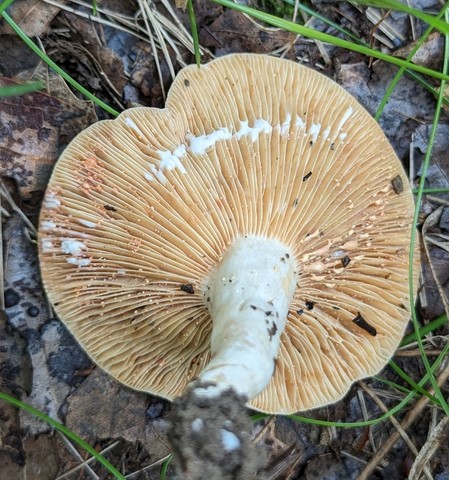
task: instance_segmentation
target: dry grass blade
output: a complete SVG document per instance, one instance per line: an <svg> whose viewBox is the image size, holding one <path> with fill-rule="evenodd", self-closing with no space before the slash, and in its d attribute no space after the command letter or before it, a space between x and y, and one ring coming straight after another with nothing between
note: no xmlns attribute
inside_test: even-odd
<svg viewBox="0 0 449 480"><path fill-rule="evenodd" d="M396 352L395 357L421 357L421 354L419 350L407 350L405 351L400 351ZM426 350L425 352L428 357L433 357L437 356L441 354L442 350L438 350Z"/></svg>
<svg viewBox="0 0 449 480"><path fill-rule="evenodd" d="M175 72L173 64L165 42L166 35L163 35L164 28L157 19L155 14L154 7L152 8L148 2L144 0L139 0L140 12L148 31L149 35L152 36L152 33L148 26L150 24L155 33L155 34L163 53L172 78L173 80L175 76ZM155 60L157 60L156 55L155 56ZM161 78L161 84L162 82L162 76Z"/></svg>
<svg viewBox="0 0 449 480"><path fill-rule="evenodd" d="M436 451L447 439L449 421L449 417L445 416L439 423L433 431L423 447L422 447L413 464L409 474L409 480L420 480L423 471L426 471L427 467L426 466Z"/></svg>
<svg viewBox="0 0 449 480"><path fill-rule="evenodd" d="M165 462L169 460L172 454L173 453L170 453L162 458L136 471L129 474L124 477L128 480L132 480L142 478L141 474L153 468L163 464Z"/></svg>
<svg viewBox="0 0 449 480"><path fill-rule="evenodd" d="M364 397L360 389L357 393L359 402L362 412L363 418L365 421L369 419L369 417ZM372 451L376 451L376 449L375 440L373 435L373 431L371 427L367 427L367 436L369 440L371 447Z"/></svg>
<svg viewBox="0 0 449 480"><path fill-rule="evenodd" d="M403 35L396 29L393 26L388 20L389 12L382 15L378 8L368 7L366 11L366 15L369 21L375 25L386 37L393 41L398 40L402 42L404 41ZM387 44L384 39L382 39L383 43Z"/></svg>
<svg viewBox="0 0 449 480"><path fill-rule="evenodd" d="M396 429L397 433L400 435L411 451L413 455L417 456L419 452L414 444L408 435L394 416L390 416L389 419L390 421ZM388 409L385 405L375 393L368 387L364 381L360 381L359 384L363 389L371 398L376 404L384 413L388 411ZM430 480L433 478L431 472L425 467L424 472L427 479Z"/></svg>
<svg viewBox="0 0 449 480"><path fill-rule="evenodd" d="M289 480L293 474L296 467L301 460L303 453L298 450L295 444L293 444L288 447L279 455L272 461L267 471L267 480L278 480L282 479Z"/></svg>
<svg viewBox="0 0 449 480"><path fill-rule="evenodd" d="M147 34L150 41L151 47L157 70L161 89L164 100L166 97L166 93L163 80L159 59L156 46L151 30L148 17L145 13L145 3L143 0L139 0L140 12L143 18L145 25ZM169 65L171 73L173 77L172 69L173 71L173 67L170 61Z"/></svg>
<svg viewBox="0 0 449 480"><path fill-rule="evenodd" d="M194 53L194 42L191 33L185 27L179 19L176 13L173 9L169 0L161 0L161 2L170 15L172 20L169 20L158 12L155 12L160 23L164 26L165 30L171 34L175 40L188 49L192 53ZM176 60L182 65L186 65L186 64L182 56L174 44L171 45L176 53ZM209 54L207 55L213 58L213 54L208 50L200 46L199 45L200 52Z"/></svg>
<svg viewBox="0 0 449 480"><path fill-rule="evenodd" d="M360 480L367 480L379 463L391 449L401 436L397 429L383 444L368 463L357 479ZM400 425L403 430L407 430L420 416L427 405L429 401L428 397L423 396L417 400L416 404L408 413L403 421ZM449 364L448 362L444 368L437 377L437 383L440 387L449 377Z"/></svg>
<svg viewBox="0 0 449 480"><path fill-rule="evenodd" d="M435 246L442 255L445 252L449 252L449 237L443 233L439 233L440 231L439 223L444 211L447 207L447 205L443 205L430 214L426 219L422 228L422 233L424 240L424 245L432 274L436 284L447 315L449 314L449 300L447 290L445 287L445 266L440 263L436 257L434 252Z"/></svg>
<svg viewBox="0 0 449 480"><path fill-rule="evenodd" d="M60 9L71 13L80 17L85 18L102 25L110 27L128 33L145 42L149 42L147 36L141 34L142 29L136 28L135 22L134 18L117 14L117 13L102 9L98 9L99 13L103 13L114 20L114 21L107 20L99 16L94 16L83 11L80 11L68 6L52 0L42 0L47 4L59 7ZM73 3L83 6L88 6L86 3L74 0Z"/></svg>
<svg viewBox="0 0 449 480"><path fill-rule="evenodd" d="M256 434L253 439L254 442L257 443L261 440L266 433L271 429L269 428L274 428L276 417L274 416L269 416L266 420L265 418L264 424L261 428Z"/></svg>
<svg viewBox="0 0 449 480"><path fill-rule="evenodd" d="M93 457L84 460L77 450L67 438L63 435L59 434L61 438L72 455L81 463L76 466L58 477L54 480L63 480L68 478L74 473L79 471L84 468L92 479L96 480L100 480L100 478L92 469L89 464L97 460ZM100 453L103 455L108 451L115 447L120 441L116 441L104 449Z"/></svg>
<svg viewBox="0 0 449 480"><path fill-rule="evenodd" d="M0 195L9 205L11 209L19 215L28 228L31 238L35 238L37 236L37 232L36 228L32 223L15 202L5 185L0 180Z"/></svg>
<svg viewBox="0 0 449 480"><path fill-rule="evenodd" d="M140 3L140 15L128 16L112 10L98 6L97 11L98 15L94 16L86 11L82 11L53 0L44 0L45 3L55 6L63 10L97 23L128 33L143 41L152 45L153 41L155 49L164 49L167 42L173 50L180 65L185 66L186 63L177 45L182 45L194 54L194 45L192 37L177 16L175 11L167 0L161 2L169 15L164 15L157 10L153 10L148 6L148 2L142 0ZM73 0L73 4L90 9L93 5L79 0ZM145 18L148 17L145 12L147 8L151 10L151 15L155 23L150 22L145 26ZM155 32L160 31L160 35L156 35L155 39L151 34L151 26L155 26ZM206 49L200 48L200 52L207 53L210 57L214 56ZM143 24L138 20L143 20ZM171 60L167 58L167 63Z"/></svg>

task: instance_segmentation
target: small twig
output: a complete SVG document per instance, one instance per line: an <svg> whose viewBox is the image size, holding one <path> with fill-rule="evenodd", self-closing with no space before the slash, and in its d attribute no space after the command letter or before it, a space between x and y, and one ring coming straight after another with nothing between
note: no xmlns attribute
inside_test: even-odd
<svg viewBox="0 0 449 480"><path fill-rule="evenodd" d="M410 23L411 32L412 40L415 41L417 37L416 32L415 20L416 20L413 15L408 15L408 16ZM407 6L412 7L410 0L407 0Z"/></svg>
<svg viewBox="0 0 449 480"><path fill-rule="evenodd" d="M390 416L389 420L393 425L396 429L396 432L400 435L411 451L416 457L419 453L416 447L408 435L394 416ZM376 404L384 413L388 411L388 409L385 405L373 391L367 386L365 382L361 381L359 383L363 389L371 398ZM432 480L431 472L427 469L425 469L424 472L429 480Z"/></svg>
<svg viewBox="0 0 449 480"><path fill-rule="evenodd" d="M361 407L363 418L366 422L369 418L369 417L364 397L361 391L359 389L357 392L358 399ZM374 452L377 450L373 434L372 428L368 426L368 436L371 446L372 451ZM360 383L363 388L364 382L360 382Z"/></svg>
<svg viewBox="0 0 449 480"><path fill-rule="evenodd" d="M165 102L166 94L160 63L156 45L150 26L151 17L149 17L147 10L147 4L142 0L137 0L140 8L140 13L144 21L147 33L151 46L152 52L159 78L162 95ZM160 36L160 32L157 31L158 39ZM168 66L171 67L171 62L168 62Z"/></svg>
<svg viewBox="0 0 449 480"><path fill-rule="evenodd" d="M15 202L12 197L10 193L4 185L2 181L0 181L0 194L6 201L10 206L13 211L18 214L27 226L30 232L31 236L35 238L37 235L37 231L35 227L32 223L24 213Z"/></svg>
<svg viewBox="0 0 449 480"><path fill-rule="evenodd" d="M401 435L397 429L383 444L368 463L358 478L358 480L367 480L376 467L399 439ZM410 410L401 424L402 430L407 430L419 417L429 402L429 398L423 395L416 403L413 409ZM449 377L449 362L437 377L436 381L439 386L443 384ZM434 393L433 388L430 393Z"/></svg>
<svg viewBox="0 0 449 480"><path fill-rule="evenodd" d="M261 428L259 432L254 436L253 441L255 443L259 442L263 436L267 431L274 423L276 417L274 416L270 416Z"/></svg>
<svg viewBox="0 0 449 480"><path fill-rule="evenodd" d="M394 356L397 357L421 357L421 353L417 350L406 350L404 351L397 351ZM441 349L436 349L438 350L425 350L425 354L430 357L432 356L436 356L440 355L442 351Z"/></svg>
<svg viewBox="0 0 449 480"><path fill-rule="evenodd" d="M304 453L299 451L294 443L293 443L278 455L272 462L271 466L265 472L267 480L276 480L280 478L290 479L292 474L304 455Z"/></svg>
<svg viewBox="0 0 449 480"><path fill-rule="evenodd" d="M439 448L447 433L447 428L449 424L449 417L445 416L439 423L433 431L431 435L421 449L416 458L409 473L409 480L420 480L423 469L425 472L427 468L426 466L437 449Z"/></svg>
<svg viewBox="0 0 449 480"><path fill-rule="evenodd" d="M89 464L97 460L93 457L84 460L78 451L66 437L58 432L57 432L65 444L67 448L70 452L78 461L83 462L61 475L54 480L62 480L68 477L72 474L84 468L85 468L91 477L96 480L100 480L100 478L92 469ZM116 441L104 449L100 452L102 455L116 446L120 441Z"/></svg>
<svg viewBox="0 0 449 480"><path fill-rule="evenodd" d="M162 464L169 459L169 457L173 454L171 453L170 453L165 456L149 465L146 466L140 469L125 476L126 480L131 480L137 475L150 469Z"/></svg>

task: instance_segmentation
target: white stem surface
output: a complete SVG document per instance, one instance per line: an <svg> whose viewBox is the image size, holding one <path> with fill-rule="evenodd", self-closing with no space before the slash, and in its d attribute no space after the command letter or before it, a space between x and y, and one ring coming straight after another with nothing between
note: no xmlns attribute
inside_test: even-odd
<svg viewBox="0 0 449 480"><path fill-rule="evenodd" d="M195 389L197 394L212 397L230 388L249 399L253 398L267 386L273 374L278 353L280 337L284 329L288 312L293 296L297 279L292 251L279 241L262 237L237 238L226 252L220 262L213 271L205 285L205 296L213 322L211 345L212 358L199 377L200 383L210 383L211 387Z"/></svg>

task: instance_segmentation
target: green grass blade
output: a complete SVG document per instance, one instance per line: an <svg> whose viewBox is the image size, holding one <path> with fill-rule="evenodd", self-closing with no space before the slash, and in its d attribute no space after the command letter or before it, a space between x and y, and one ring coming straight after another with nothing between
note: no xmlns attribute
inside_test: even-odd
<svg viewBox="0 0 449 480"><path fill-rule="evenodd" d="M407 62L402 59L389 55L383 53L365 46L341 39L328 34L311 29L277 17L273 15L258 11L258 10L235 3L230 0L211 0L215 3L244 13L256 19L299 35L314 39L343 48L386 61L400 67L402 66L439 79L449 81L449 75L418 65Z"/></svg>
<svg viewBox="0 0 449 480"><path fill-rule="evenodd" d="M429 25L445 34L449 34L449 24L436 18L421 11L408 6L396 0L355 0L355 3L374 7L392 10L401 11L408 14L412 16L420 19Z"/></svg>
<svg viewBox="0 0 449 480"><path fill-rule="evenodd" d="M416 203L413 221L414 229L413 227L410 244L409 265L409 280L410 302L413 324L416 335L416 339L421 355L423 363L429 376L436 395L446 416L449 416L449 406L437 384L434 376L430 375L431 369L427 356L426 356L422 340L420 336L420 327L417 316L415 306L413 278L414 258L414 251L416 243L416 227L418 224L424 186L430 161L432 149L435 139L441 113L444 93L445 82L444 79L441 83L434 117L429 137L428 146L422 166L422 171L416 198ZM449 64L449 35L445 35L445 39L443 67L443 72L447 72ZM445 13L445 20L447 21L448 15L447 10Z"/></svg>
<svg viewBox="0 0 449 480"><path fill-rule="evenodd" d="M416 394L415 389L405 396L403 400L393 407L387 412L379 417L371 420L356 422L335 422L310 418L298 415L288 415L287 417L299 422L301 422L323 426L333 426L343 428L363 427L379 423L394 415L404 408ZM432 377L436 369L440 367L442 363L449 351L449 341L433 364L430 369L418 383L421 388L428 382L430 377ZM441 400L437 403L441 404Z"/></svg>
<svg viewBox="0 0 449 480"><path fill-rule="evenodd" d="M385 93L374 117L377 121L382 114L384 109L396 86L406 69L405 67L400 67L399 71L398 71L388 87L386 93ZM433 25L426 29L426 30L422 36L411 51L406 58L406 62L410 64L411 60L424 43L433 30ZM443 17L446 11L449 7L449 3L446 3L438 14L437 18ZM409 74L414 74L409 69L407 69ZM437 93L434 89L434 94L436 97ZM414 78L417 80L421 83L418 79Z"/></svg>
<svg viewBox="0 0 449 480"><path fill-rule="evenodd" d="M0 14L6 10L15 0L5 0L1 3L0 4Z"/></svg>
<svg viewBox="0 0 449 480"><path fill-rule="evenodd" d="M32 51L36 54L51 68L81 93L113 116L118 116L120 113L111 107L91 93L84 87L73 79L42 51L22 30L14 21L7 12L3 11L0 14L15 32L26 44Z"/></svg>
<svg viewBox="0 0 449 480"><path fill-rule="evenodd" d="M166 480L167 478L167 473L169 465L172 460L173 456L173 454L170 454L167 459L166 459L162 465L160 475L160 480Z"/></svg>
<svg viewBox="0 0 449 480"><path fill-rule="evenodd" d="M192 0L187 0L187 6L189 17L192 37L194 45L195 58L196 64L198 68L200 67L201 57L199 45L199 40L197 27L195 14Z"/></svg>
<svg viewBox="0 0 449 480"><path fill-rule="evenodd" d="M118 480L125 480L125 477L119 472L101 455L85 441L73 432L63 425L35 408L13 397L2 392L0 392L0 400L3 400L11 404L28 412L51 425L54 428L59 431L77 444L93 456L100 463Z"/></svg>
<svg viewBox="0 0 449 480"><path fill-rule="evenodd" d="M405 346L417 340L417 334L422 338L429 333L435 330L443 325L447 322L447 315L443 314L427 324L419 328L417 332L415 331L405 336L401 342L399 346Z"/></svg>
<svg viewBox="0 0 449 480"><path fill-rule="evenodd" d="M26 84L16 85L11 85L0 87L0 97L18 96L37 91L42 89L46 86L41 82L31 82Z"/></svg>
<svg viewBox="0 0 449 480"><path fill-rule="evenodd" d="M258 421L266 418L271 415L267 414L258 412L250 416L250 418L253 422L257 422Z"/></svg>
<svg viewBox="0 0 449 480"><path fill-rule="evenodd" d="M404 71L412 78L436 97L437 97L438 93L434 86L419 74L408 68L400 67L401 69L396 75L386 92L383 98L375 116L377 121L380 117L384 108L388 101L397 83L402 76ZM354 34L343 28L339 25L326 17L316 12L307 6L300 3L297 4L298 9L319 20L326 24L355 42L366 47L370 48L369 44L368 44L359 38ZM420 48L433 28L429 27L417 43L412 54L407 57L405 61L411 64L411 59L416 51ZM436 18L441 18L449 4L446 4ZM283 1L289 5L295 5L295 0L285 0ZM449 98L444 97L443 101L445 105L449 107Z"/></svg>
<svg viewBox="0 0 449 480"><path fill-rule="evenodd" d="M377 381L389 386L390 387L395 390L396 390L405 394L409 394L411 391L410 389L402 386L394 382L382 377L376 376L372 377Z"/></svg>
<svg viewBox="0 0 449 480"><path fill-rule="evenodd" d="M363 43L355 34L345 29L335 22L316 11L305 5L300 2L296 3L296 5L299 11L301 11L321 21L332 28L358 43ZM290 6L295 6L295 0L282 0Z"/></svg>
<svg viewBox="0 0 449 480"><path fill-rule="evenodd" d="M390 360L389 365L398 375L412 387L415 392L418 392L427 397L436 405L440 405L440 404L437 398L429 393L427 390L422 387L417 383L408 375L392 360Z"/></svg>
<svg viewBox="0 0 449 480"><path fill-rule="evenodd" d="M408 69L406 71L408 75L427 90L436 98L438 97L438 89L437 89L430 83L419 74ZM449 107L449 98L446 94L443 98L443 104L447 107Z"/></svg>

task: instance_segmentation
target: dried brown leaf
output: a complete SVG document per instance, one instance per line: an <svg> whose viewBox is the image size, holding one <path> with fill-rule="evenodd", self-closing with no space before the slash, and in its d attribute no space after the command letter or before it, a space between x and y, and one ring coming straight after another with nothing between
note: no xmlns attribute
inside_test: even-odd
<svg viewBox="0 0 449 480"><path fill-rule="evenodd" d="M61 147L68 143L77 133L96 120L96 116L91 102L76 98L68 88L64 81L41 65L34 74L26 72L19 80L44 80L47 89L22 96L12 97L0 97L0 156L2 160L0 167L0 176L10 178L16 182L21 198L25 200L32 200L35 196L39 197L45 188L54 164L61 151ZM0 85L10 85L16 83L17 79L0 78Z"/></svg>
<svg viewBox="0 0 449 480"><path fill-rule="evenodd" d="M292 40L292 34L283 30L270 28L271 29L264 28L240 13L234 10L228 9L216 18L207 29L207 34L201 38L203 47L214 48L221 54L243 52L269 53L279 48L283 47Z"/></svg>
<svg viewBox="0 0 449 480"><path fill-rule="evenodd" d="M123 387L106 374L97 368L67 400L69 405L67 413L66 422L68 427L86 439L104 439L121 437L132 443L139 441L146 449L152 453L154 459L158 459L169 453L168 443L165 434L168 424L163 420L158 420L146 423L146 410L150 399L146 394L135 392Z"/></svg>
<svg viewBox="0 0 449 480"><path fill-rule="evenodd" d="M19 1L15 1L8 9L9 14L25 33L29 36L41 36L46 33L50 23L60 10L60 8L56 6L48 4L39 0L23 0ZM11 28L4 22L0 24L0 35L12 33ZM59 0L62 5L66 3L64 0Z"/></svg>

